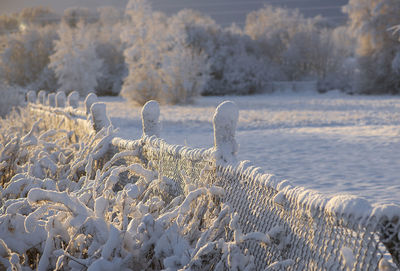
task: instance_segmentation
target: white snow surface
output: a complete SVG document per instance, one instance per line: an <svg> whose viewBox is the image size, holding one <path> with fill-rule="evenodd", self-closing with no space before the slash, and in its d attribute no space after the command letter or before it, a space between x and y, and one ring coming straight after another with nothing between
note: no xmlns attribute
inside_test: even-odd
<svg viewBox="0 0 400 271"><path fill-rule="evenodd" d="M200 97L194 104L177 106L164 105L160 107L161 137L169 143L205 148L213 147L213 133L212 118L216 108L222 102L228 100L235 102L239 109L239 119L236 136L239 147L237 156L239 160L250 160L265 171L289 180L292 184L314 189L329 195L340 193L345 193L364 197L373 205L377 203L400 203L400 108L400 97L392 96L350 96L335 92L325 94L309 93L281 93L246 96ZM142 132L140 115L141 107L133 105L119 97L100 97L100 101L106 103L108 113L114 126L119 128L118 136L127 139L138 139Z"/></svg>

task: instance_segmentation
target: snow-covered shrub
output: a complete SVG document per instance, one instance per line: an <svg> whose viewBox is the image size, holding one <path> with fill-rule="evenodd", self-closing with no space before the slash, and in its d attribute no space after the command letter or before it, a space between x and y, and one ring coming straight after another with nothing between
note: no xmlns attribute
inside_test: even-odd
<svg viewBox="0 0 400 271"><path fill-rule="evenodd" d="M359 72L356 77L355 91L361 93L375 94L388 93L400 93L400 78L398 72L393 67L392 63L396 56L400 50L400 45L395 35L387 29L399 23L400 17L400 2L395 0L350 0L348 5L344 9L350 19L350 29L355 33L357 42L356 47L358 66Z"/></svg>
<svg viewBox="0 0 400 271"><path fill-rule="evenodd" d="M347 92L353 92L354 80L357 68L356 61L354 55L355 45L356 41L354 35L347 26L340 26L340 27L325 30L320 37L321 40L320 45L324 48L322 51L325 55L324 60L321 64L318 74L318 91L323 92L338 89Z"/></svg>
<svg viewBox="0 0 400 271"><path fill-rule="evenodd" d="M183 46L179 44L176 44L173 49L164 55L159 72L162 79L162 91L160 94L160 101L169 104L175 104L179 103L186 104L192 102L194 98L200 95L207 83L209 70L206 56L201 52L197 52L192 49Z"/></svg>
<svg viewBox="0 0 400 271"><path fill-rule="evenodd" d="M121 90L123 79L127 72L123 52L125 48L120 38L120 33L123 15L121 11L110 7L98 8L100 18L97 24L98 29L95 41L96 51L97 56L102 60L102 66L100 70L100 75L97 80L98 83L96 89L96 93L99 95L117 95Z"/></svg>
<svg viewBox="0 0 400 271"><path fill-rule="evenodd" d="M303 15L297 10L275 7L266 5L264 8L252 12L247 15L244 32L254 40L262 41L262 46L265 54L276 63L280 65L284 63L283 55L290 44L291 40L295 34L300 32L307 22Z"/></svg>
<svg viewBox="0 0 400 271"><path fill-rule="evenodd" d="M128 69L128 74L124 81L121 92L121 95L127 99L138 104L143 104L150 100L154 100L158 99L161 86L161 82L158 71L161 61L161 53L166 45L164 41L164 36L166 27L165 22L165 17L159 13L153 12L149 3L144 0L129 0L125 13L128 19L121 34L121 40L126 44L127 48L124 52L125 59Z"/></svg>
<svg viewBox="0 0 400 271"><path fill-rule="evenodd" d="M21 101L23 98L24 90L18 87L13 87L0 83L0 118L4 117L12 111L13 107L20 105Z"/></svg>
<svg viewBox="0 0 400 271"><path fill-rule="evenodd" d="M162 61L158 71L162 80L162 90L160 93L160 100L168 104L185 103L189 103L202 92L209 78L209 67L207 57L202 51L188 43L189 34L184 28L188 25L183 24L181 16L182 12L175 17L169 18L168 25L167 34L164 42L167 43L168 47L165 52L162 52Z"/></svg>
<svg viewBox="0 0 400 271"><path fill-rule="evenodd" d="M81 22L74 28L69 27L66 23L62 23L58 31L60 39L55 42L55 50L54 54L50 56L50 62L49 67L53 69L57 77L60 87L59 89L68 93L75 90L79 92L81 96L85 96L96 88L98 79L100 75L100 70L103 62L98 58L93 40L93 33L88 25Z"/></svg>
<svg viewBox="0 0 400 271"><path fill-rule="evenodd" d="M192 10L182 10L172 17L169 24L172 35L181 37L187 47L196 52L201 52L206 56L208 64L209 76L202 93L206 95L241 94L248 94L265 90L266 84L273 78L278 78L279 73L273 63L266 57L262 55L258 44L247 36L242 34L237 28L226 29L222 29L210 18Z"/></svg>
<svg viewBox="0 0 400 271"><path fill-rule="evenodd" d="M57 38L56 28L52 24L44 27L29 26L23 31L11 34L7 37L4 49L0 53L0 79L4 80L7 84L12 85L26 86L33 85L38 88L48 89L53 87L55 82L53 73L46 68L49 63L49 56L53 53L54 49L53 41Z"/></svg>
<svg viewBox="0 0 400 271"><path fill-rule="evenodd" d="M249 13L246 20L245 31L254 41L258 42L261 49L261 54L271 59L284 75L283 79L292 81L307 80L319 80L321 87L330 88L329 84L335 85L330 78L340 77L340 82L344 81L349 82L351 71L346 79L344 75L350 70L345 67L345 60L352 55L342 48L346 45L348 50L353 53L350 35L345 36L349 39L342 39L341 42L337 42L338 35L341 29L336 30L329 23L319 16L312 18L305 18L298 10L294 10L269 6L266 6L260 10ZM343 87L337 83L336 87Z"/></svg>
<svg viewBox="0 0 400 271"><path fill-rule="evenodd" d="M212 78L209 80L204 94L222 95L229 94L251 94L266 91L268 83L274 80L282 80L284 78L278 66L273 63L270 59L261 53L257 44L246 36L223 31L216 40L215 49L210 55L209 63L210 62Z"/></svg>

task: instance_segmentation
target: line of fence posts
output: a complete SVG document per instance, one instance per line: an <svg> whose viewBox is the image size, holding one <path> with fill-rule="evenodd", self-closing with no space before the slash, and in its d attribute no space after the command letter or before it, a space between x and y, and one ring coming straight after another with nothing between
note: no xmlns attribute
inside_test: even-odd
<svg viewBox="0 0 400 271"><path fill-rule="evenodd" d="M238 145L235 138L236 129L239 115L239 111L235 103L231 101L223 101L216 109L212 120L214 132L214 145L216 164L220 163L224 164L229 163L236 162L236 156L238 149ZM47 105L51 107L60 108L69 107L73 109L77 109L79 105L79 93L75 91L71 92L67 97L63 91L48 94L41 89L36 97L36 91L28 91L26 97L28 103ZM89 93L84 100L85 116L81 113L81 117L86 117L91 124L93 129L98 132L103 128L107 128L111 123L106 111L106 104L98 101L98 97L93 93ZM160 137L160 124L159 120L160 114L159 102L152 100L146 103L142 108L141 112L142 126L143 131L141 136L153 136Z"/></svg>

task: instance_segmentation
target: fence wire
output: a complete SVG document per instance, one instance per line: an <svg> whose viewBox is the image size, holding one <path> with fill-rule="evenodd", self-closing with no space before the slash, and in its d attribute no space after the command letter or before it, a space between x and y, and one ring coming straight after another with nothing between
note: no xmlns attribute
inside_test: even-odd
<svg viewBox="0 0 400 271"><path fill-rule="evenodd" d="M239 222L244 234L251 232L261 232L269 234L272 240L272 245L267 246L254 241L246 241L243 245L243 249L247 249L254 257L257 270L264 270L273 263L291 259L294 263L285 270L379 270L379 264L382 258L386 258L390 262L395 263L398 256L400 245L398 238L400 227L398 216L390 217L360 217L350 214L332 214L325 208L329 198L312 191L288 185L280 189L274 176L263 174L260 169L245 165L231 166L215 166L212 150L191 149L183 146L169 145L160 139L152 138L145 138L140 141L141 149L140 155L147 165L164 176L176 181L181 189L178 193L182 193L185 180L198 185L214 184L223 187L227 191L224 199L239 216ZM310 202L303 199L305 194L316 200Z"/></svg>

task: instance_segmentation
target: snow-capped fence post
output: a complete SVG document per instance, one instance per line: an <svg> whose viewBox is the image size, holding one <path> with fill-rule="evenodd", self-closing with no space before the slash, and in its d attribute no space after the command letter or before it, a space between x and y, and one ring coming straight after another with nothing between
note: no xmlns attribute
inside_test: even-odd
<svg viewBox="0 0 400 271"><path fill-rule="evenodd" d="M238 149L238 145L235 139L235 135L237 123L239 115L238 109L235 103L230 101L225 101L218 106L215 113L213 118L214 136L214 146L216 153L215 157L217 161L225 163L234 162L236 159L236 154Z"/></svg>
<svg viewBox="0 0 400 271"><path fill-rule="evenodd" d="M86 115L89 116L92 104L96 103L98 100L97 95L93 93L89 93L86 98L84 102L86 110Z"/></svg>
<svg viewBox="0 0 400 271"><path fill-rule="evenodd" d="M56 105L56 96L55 98L56 94L54 93L50 93L48 96L48 105L51 107L55 107Z"/></svg>
<svg viewBox="0 0 400 271"><path fill-rule="evenodd" d="M30 103L36 103L36 94L35 92L31 90L32 91L28 91L26 95L27 102Z"/></svg>
<svg viewBox="0 0 400 271"><path fill-rule="evenodd" d="M160 131L159 123L159 119L160 111L158 102L153 100L149 100L143 107L141 113L142 118L142 122L143 136L154 136L159 137Z"/></svg>
<svg viewBox="0 0 400 271"><path fill-rule="evenodd" d="M46 91L42 90L41 89L38 93L38 100L37 102L43 105L47 104L46 103Z"/></svg>
<svg viewBox="0 0 400 271"><path fill-rule="evenodd" d="M72 91L68 96L67 101L69 106L71 106L73 108L78 108L79 104L79 93L76 91Z"/></svg>
<svg viewBox="0 0 400 271"><path fill-rule="evenodd" d="M108 127L111 123L107 115L106 110L106 103L96 102L91 105L90 109L90 113L92 118L93 126L94 130L97 132L104 128Z"/></svg>
<svg viewBox="0 0 400 271"><path fill-rule="evenodd" d="M55 99L56 97L56 107L60 107L61 108L65 107L66 103L66 96L64 91L58 91L56 94Z"/></svg>

